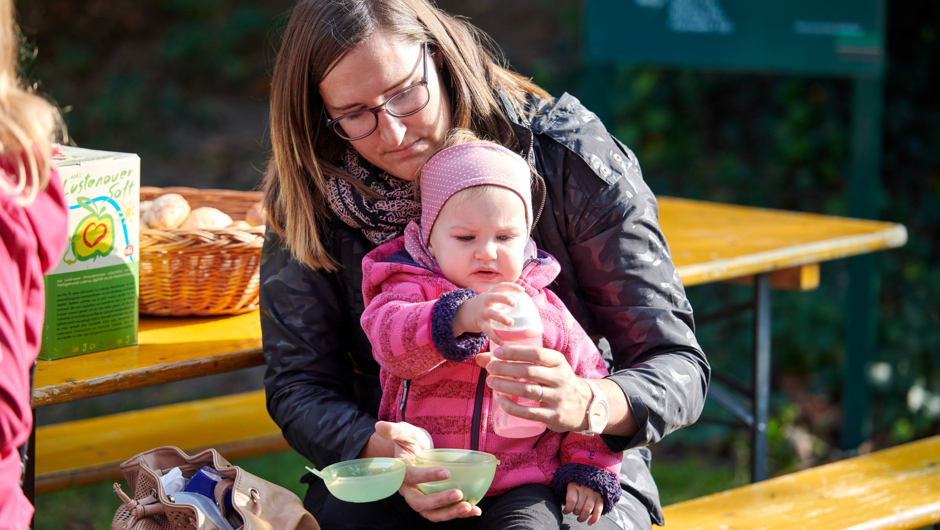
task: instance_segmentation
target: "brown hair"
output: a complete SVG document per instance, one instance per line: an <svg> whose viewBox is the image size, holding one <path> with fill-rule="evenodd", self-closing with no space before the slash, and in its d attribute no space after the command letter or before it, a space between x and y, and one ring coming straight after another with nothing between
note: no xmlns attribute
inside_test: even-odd
<svg viewBox="0 0 940 530"><path fill-rule="evenodd" d="M457 127L449 129L442 143L431 155L428 159L429 160L445 149L458 145L469 143L493 141L482 138L472 131L466 128ZM417 176L413 182L413 187L415 194L415 200L420 201L420 186L423 167L418 170Z"/></svg>
<svg viewBox="0 0 940 530"><path fill-rule="evenodd" d="M14 197L17 203L25 206L31 203L39 192L45 189L50 177L50 163L52 134L57 125L56 121L57 111L49 102L23 87L18 75L19 33L14 21L14 9L12 0L0 0L0 156L13 168L12 185L4 178L0 178L0 190Z"/></svg>
<svg viewBox="0 0 940 530"><path fill-rule="evenodd" d="M447 89L454 127L470 129L480 136L491 138L512 149L517 141L492 89L498 87L510 98L521 103L529 93L549 98L547 93L529 80L501 65L501 56L495 44L487 35L464 19L447 14L427 0L301 0L293 10L279 51L271 86L271 129L272 153L264 178L264 200L268 215L268 224L282 236L293 257L307 266L316 269L337 270L337 265L325 247L323 228L332 215L327 198L328 177L347 179L364 195L372 192L335 164L348 144L326 128L324 105L318 90L319 85L336 62L379 30L384 31L406 43L429 43L431 50L442 57L441 81Z"/></svg>

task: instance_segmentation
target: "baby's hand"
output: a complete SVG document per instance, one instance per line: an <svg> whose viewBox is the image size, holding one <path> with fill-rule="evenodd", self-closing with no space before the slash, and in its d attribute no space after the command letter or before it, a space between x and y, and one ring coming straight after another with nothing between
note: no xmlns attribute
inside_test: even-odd
<svg viewBox="0 0 940 530"><path fill-rule="evenodd" d="M499 345L504 343L494 332L491 326L491 322L496 321L509 326L513 323L512 319L493 308L499 304L511 306L515 305L513 299L504 293L509 292L524 292L523 288L515 283L503 282L480 294L463 302L458 308L453 321L454 336L457 337L464 333L483 333L492 341Z"/></svg>
<svg viewBox="0 0 940 530"><path fill-rule="evenodd" d="M582 486L572 482L568 484L566 497L564 505L563 513L567 514L572 513L577 514L579 523L587 520L588 524L592 526L598 522L602 514L604 503L599 493L586 486Z"/></svg>

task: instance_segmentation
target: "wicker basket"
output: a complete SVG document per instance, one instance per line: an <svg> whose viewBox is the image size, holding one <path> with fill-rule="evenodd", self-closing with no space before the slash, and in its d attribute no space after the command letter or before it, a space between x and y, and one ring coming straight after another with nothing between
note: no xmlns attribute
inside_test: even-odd
<svg viewBox="0 0 940 530"><path fill-rule="evenodd" d="M264 226L241 229L201 230L171 229L140 229L140 288L139 313L166 316L238 314L252 311L258 307L260 257L264 236ZM166 193L177 193L183 196L193 209L206 206L217 208L236 220L243 220L250 207L261 199L261 193L176 187L161 188L141 187L140 201L152 200Z"/></svg>

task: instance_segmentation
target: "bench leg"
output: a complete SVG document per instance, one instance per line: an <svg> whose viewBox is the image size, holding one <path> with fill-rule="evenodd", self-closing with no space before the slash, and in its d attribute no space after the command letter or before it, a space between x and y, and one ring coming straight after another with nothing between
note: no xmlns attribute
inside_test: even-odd
<svg viewBox="0 0 940 530"><path fill-rule="evenodd" d="M770 274L764 273L755 276L754 287L753 369L753 422L751 426L752 432L752 457L751 476L752 482L758 482L767 478L767 428L769 408L770 382L771 334Z"/></svg>
<svg viewBox="0 0 940 530"><path fill-rule="evenodd" d="M35 505L35 438L36 434L35 417L35 410L33 410L33 424L31 433L27 445L25 468L25 474L23 482L23 487L24 493L31 504Z"/></svg>
<svg viewBox="0 0 940 530"><path fill-rule="evenodd" d="M30 503L35 507L35 455L36 437L37 409L31 408L32 420L32 424L30 436L27 443L25 465L22 488L23 487L24 494ZM30 398L34 387L35 370L37 363L35 360L30 369ZM34 528L35 515L30 524L30 528Z"/></svg>

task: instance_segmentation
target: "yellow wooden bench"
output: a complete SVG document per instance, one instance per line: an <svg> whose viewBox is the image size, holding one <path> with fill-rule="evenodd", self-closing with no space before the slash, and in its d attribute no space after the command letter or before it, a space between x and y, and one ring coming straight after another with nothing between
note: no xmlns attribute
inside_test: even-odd
<svg viewBox="0 0 940 530"><path fill-rule="evenodd" d="M36 494L42 494L61 489L86 485L101 481L123 479L119 467L120 463L140 452L164 445L174 445L191 454L209 447L214 447L229 460L289 449L280 430L266 412L264 390L231 395L45 426L36 428Z"/></svg>
<svg viewBox="0 0 940 530"><path fill-rule="evenodd" d="M673 530L777 530L787 529L836 530L916 529L940 522L940 435L869 454L797 472L761 482L664 507L666 528Z"/></svg>

